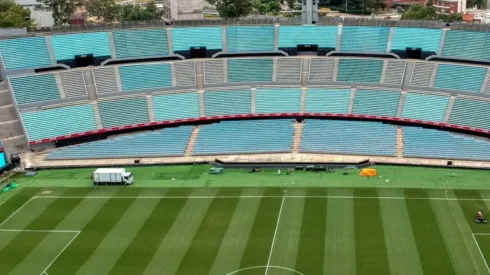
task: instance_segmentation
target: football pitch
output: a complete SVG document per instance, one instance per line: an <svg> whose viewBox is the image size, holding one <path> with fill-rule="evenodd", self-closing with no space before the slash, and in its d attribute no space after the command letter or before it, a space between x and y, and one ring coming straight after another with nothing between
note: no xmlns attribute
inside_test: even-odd
<svg viewBox="0 0 490 275"><path fill-rule="evenodd" d="M14 177L21 187L0 197L0 274L44 275L91 274L128 274L189 275L198 274L228 275L363 274L367 275L390 274L490 274L490 225L475 224L473 218L478 209L490 216L490 191L486 191L488 171L423 168L377 167L381 178L366 180L355 175L297 172L290 176L277 176L273 170L266 170L264 174L250 174L244 170L229 170L223 175L207 175L205 166L155 167L127 168L135 174L135 185L130 187L89 186L90 169L47 170L32 178Z"/></svg>

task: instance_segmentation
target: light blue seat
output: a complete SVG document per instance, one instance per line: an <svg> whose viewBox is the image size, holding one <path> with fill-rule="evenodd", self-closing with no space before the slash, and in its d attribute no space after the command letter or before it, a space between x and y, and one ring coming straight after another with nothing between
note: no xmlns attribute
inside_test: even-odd
<svg viewBox="0 0 490 275"><path fill-rule="evenodd" d="M190 47L206 47L207 50L218 50L223 48L222 43L222 28L218 27L204 27L200 28L172 28L172 43L174 51L189 51Z"/></svg>
<svg viewBox="0 0 490 275"><path fill-rule="evenodd" d="M477 128L490 129L490 102L484 101L475 100L463 98L456 98L453 106L451 112L448 123L464 126L468 126Z"/></svg>
<svg viewBox="0 0 490 275"><path fill-rule="evenodd" d="M449 100L449 97L445 96L432 95L426 94L411 93L407 93L405 99L401 116L403 118L407 118L421 120L438 122L442 122L446 111Z"/></svg>
<svg viewBox="0 0 490 275"><path fill-rule="evenodd" d="M172 81L170 65L168 64L149 64L147 65L138 65L120 66L119 68L122 87L124 91L128 91L148 89L164 88L172 86Z"/></svg>
<svg viewBox="0 0 490 275"><path fill-rule="evenodd" d="M192 126L182 126L180 127L146 132L130 135L111 138L106 140L87 143L82 144L66 148L63 148L50 152L47 157L49 159L89 159L112 158L145 157L174 156L183 156L192 130Z"/></svg>
<svg viewBox="0 0 490 275"><path fill-rule="evenodd" d="M383 60L363 59L340 59L338 67L337 81L350 82L359 82L378 83L381 81L381 77L383 68Z"/></svg>
<svg viewBox="0 0 490 275"><path fill-rule="evenodd" d="M292 139L294 131L291 120L285 119L279 120L255 120L227 121L201 126L195 144L193 155L220 154L255 153L286 152L291 150L292 143Z"/></svg>
<svg viewBox="0 0 490 275"><path fill-rule="evenodd" d="M228 59L228 83L247 82L261 82L266 81L270 82L273 78L273 60L269 58L265 59Z"/></svg>
<svg viewBox="0 0 490 275"><path fill-rule="evenodd" d="M408 48L422 48L422 51L427 52L438 52L442 30L438 29L412 28L395 27L394 30L391 47L391 50L400 50L404 51Z"/></svg>
<svg viewBox="0 0 490 275"><path fill-rule="evenodd" d="M479 92L486 74L487 72L487 68L481 67L467 66L448 64L439 64L436 76L433 87L442 88L465 91Z"/></svg>
<svg viewBox="0 0 490 275"><path fill-rule="evenodd" d="M22 112L21 115L28 137L29 141L37 141L48 138L52 138L67 135L89 131L97 129L94 113L91 104L84 104L80 105L76 105L29 112Z"/></svg>
<svg viewBox="0 0 490 275"><path fill-rule="evenodd" d="M351 91L350 89L331 89L309 88L306 93L305 108L305 112L310 113L331 113L346 114L348 110L349 103Z"/></svg>
<svg viewBox="0 0 490 275"><path fill-rule="evenodd" d="M204 94L204 100L205 116L225 115L236 114L251 114L251 90L219 90L221 91L206 90Z"/></svg>
<svg viewBox="0 0 490 275"><path fill-rule="evenodd" d="M283 113L300 112L300 106L301 88L257 88L256 93L256 113Z"/></svg>
<svg viewBox="0 0 490 275"><path fill-rule="evenodd" d="M50 65L51 62L44 37L33 37L29 38L24 38L0 40L0 53L3 63L7 70L41 67Z"/></svg>
<svg viewBox="0 0 490 275"><path fill-rule="evenodd" d="M341 46L340 50L346 52L386 52L388 40L390 29L387 27L363 27L345 26L342 28L341 41Z"/></svg>
<svg viewBox="0 0 490 275"><path fill-rule="evenodd" d="M306 119L302 133L302 137L300 147L300 152L313 152L337 154L370 155L378 155L395 156L396 130L394 126L380 122L362 121L324 120Z"/></svg>
<svg viewBox="0 0 490 275"><path fill-rule="evenodd" d="M296 48L298 44L316 44L320 48L336 48L337 36L338 28L335 26L327 26L305 25L302 26L280 26L279 29L279 43L278 41L279 48Z"/></svg>
<svg viewBox="0 0 490 275"><path fill-rule="evenodd" d="M355 114L373 115L384 116L389 116L394 117L397 111L400 97L400 92L390 92L371 90L358 90L354 99L353 112Z"/></svg>
<svg viewBox="0 0 490 275"><path fill-rule="evenodd" d="M117 58L141 57L148 56L160 56L169 54L168 49L167 33L166 29L142 29L140 30L128 30L114 31L113 33L114 45Z"/></svg>
<svg viewBox="0 0 490 275"><path fill-rule="evenodd" d="M90 33L82 33L59 35L55 35L51 36L51 43L56 60L65 60L74 59L75 55L93 54L94 57L98 57L111 56L108 34L107 32L94 32Z"/></svg>
<svg viewBox="0 0 490 275"><path fill-rule="evenodd" d="M404 147L404 157L420 157L429 158L452 159L485 160L490 160L490 142L488 139L476 137L439 130L431 129L427 129L419 127L403 127Z"/></svg>
<svg viewBox="0 0 490 275"><path fill-rule="evenodd" d="M36 103L45 101L61 99L54 75L52 74L41 74L39 75L33 75L18 77L13 77L9 78L10 82L15 98L16 104L21 104Z"/></svg>
<svg viewBox="0 0 490 275"><path fill-rule="evenodd" d="M153 109L156 121L174 120L178 119L193 118L199 118L199 102L198 95L195 91L190 93L179 93L160 95L155 95L152 97Z"/></svg>
<svg viewBox="0 0 490 275"><path fill-rule="evenodd" d="M479 59L490 60L490 35L488 32L470 31L452 30L448 30L446 34L442 52L442 56L458 57L462 58L475 59Z"/></svg>
<svg viewBox="0 0 490 275"><path fill-rule="evenodd" d="M109 128L117 126L121 126L149 122L149 118L148 107L146 98L140 97L135 98L130 98L120 99L108 101L100 101L98 104L101 119L103 128Z"/></svg>
<svg viewBox="0 0 490 275"><path fill-rule="evenodd" d="M226 44L228 52L240 52L263 51L274 51L274 26L246 26L248 27L240 26L227 26L226 29Z"/></svg>

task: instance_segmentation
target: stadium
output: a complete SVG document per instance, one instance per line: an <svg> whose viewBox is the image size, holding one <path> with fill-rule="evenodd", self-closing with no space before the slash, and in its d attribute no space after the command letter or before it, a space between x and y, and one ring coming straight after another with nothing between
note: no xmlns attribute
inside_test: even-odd
<svg viewBox="0 0 490 275"><path fill-rule="evenodd" d="M172 25L53 32L0 40L1 75L0 92L0 132L6 169L17 166L3 181L7 190L0 198L0 274L113 274L313 275L322 274L490 274L490 227L482 223L484 213L489 213L490 123L490 50L489 27L477 24L353 19L329 20L322 18L313 26L277 19L258 23L250 20L178 22ZM109 186L97 184L99 168L121 168L121 182L131 175L131 186Z"/></svg>

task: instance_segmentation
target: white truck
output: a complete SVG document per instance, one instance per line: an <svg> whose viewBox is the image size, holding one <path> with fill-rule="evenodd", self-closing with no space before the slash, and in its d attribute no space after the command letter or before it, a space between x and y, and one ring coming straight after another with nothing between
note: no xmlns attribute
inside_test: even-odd
<svg viewBox="0 0 490 275"><path fill-rule="evenodd" d="M134 180L133 176L131 172L127 172L124 168L99 168L93 173L92 178L94 185L98 185L103 184L103 185L114 184L121 184L128 185L132 184Z"/></svg>

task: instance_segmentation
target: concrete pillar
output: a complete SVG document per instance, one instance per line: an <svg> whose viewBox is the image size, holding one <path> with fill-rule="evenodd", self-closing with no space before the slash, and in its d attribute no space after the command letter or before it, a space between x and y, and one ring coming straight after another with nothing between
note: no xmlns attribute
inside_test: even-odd
<svg viewBox="0 0 490 275"><path fill-rule="evenodd" d="M96 101L92 101L91 103L93 111L94 111L96 124L98 130L103 128L100 114L98 106Z"/></svg>
<svg viewBox="0 0 490 275"><path fill-rule="evenodd" d="M223 62L223 79L224 83L228 83L228 72L227 65L228 59L224 59Z"/></svg>
<svg viewBox="0 0 490 275"><path fill-rule="evenodd" d="M47 49L50 59L51 64L55 64L57 63L56 58L54 54L54 53L51 41L50 36L45 36L44 38Z"/></svg>
<svg viewBox="0 0 490 275"><path fill-rule="evenodd" d="M302 113L306 112L305 111L305 107L306 97L307 89L306 87L302 87L301 89L300 100L300 108L299 112Z"/></svg>
<svg viewBox="0 0 490 275"><path fill-rule="evenodd" d="M222 48L223 46L222 50L223 52L227 52L227 41L226 26L223 26L222 29Z"/></svg>
<svg viewBox="0 0 490 275"><path fill-rule="evenodd" d="M146 97L148 109L149 116L150 122L154 122L155 120L155 115L153 110L152 95L150 94L151 95L146 95Z"/></svg>
<svg viewBox="0 0 490 275"><path fill-rule="evenodd" d="M337 81L338 67L339 63L339 59L334 59L334 65L332 75L332 81Z"/></svg>
<svg viewBox="0 0 490 275"><path fill-rule="evenodd" d="M487 69L487 72L485 76L484 80L480 89L480 92L484 93L489 82L490 74L490 70Z"/></svg>
<svg viewBox="0 0 490 275"><path fill-rule="evenodd" d="M415 63L413 62L407 61L406 64L403 78L402 85L402 89L408 89L413 71Z"/></svg>
<svg viewBox="0 0 490 275"><path fill-rule="evenodd" d="M440 42L438 50L437 55L440 56L442 55L443 45L444 47L445 38L447 34L448 29L442 29L441 37L440 38Z"/></svg>
<svg viewBox="0 0 490 275"><path fill-rule="evenodd" d="M254 87L255 88L251 88L251 114L255 114L256 112L256 88Z"/></svg>
<svg viewBox="0 0 490 275"><path fill-rule="evenodd" d="M89 100L93 101L97 100L98 96L96 89L95 80L94 81L93 71L91 70L83 70L82 72L83 74L85 85L88 97Z"/></svg>
<svg viewBox="0 0 490 275"><path fill-rule="evenodd" d="M54 74L57 86L60 96L61 99L65 99L66 97L66 95L65 95L61 79L59 74L57 73Z"/></svg>
<svg viewBox="0 0 490 275"><path fill-rule="evenodd" d="M195 61L194 63L195 67L196 79L196 85L198 90L204 90L205 85L204 74L204 68L203 61Z"/></svg>
<svg viewBox="0 0 490 275"><path fill-rule="evenodd" d="M123 91L123 89L120 75L119 66L115 66L114 69L115 77L118 91L121 92Z"/></svg>
<svg viewBox="0 0 490 275"><path fill-rule="evenodd" d="M384 83L384 80L386 75L386 71L388 64L388 60L384 60L383 62L382 73L380 79L380 83Z"/></svg>
<svg viewBox="0 0 490 275"><path fill-rule="evenodd" d="M303 60L302 58L302 62L301 81L301 87L307 87L309 78L309 71L311 60L310 58L304 58Z"/></svg>
<svg viewBox="0 0 490 275"><path fill-rule="evenodd" d="M340 24L336 27L338 27L337 37L336 46L336 51L340 51L341 47L341 43L342 29L343 25Z"/></svg>
<svg viewBox="0 0 490 275"><path fill-rule="evenodd" d="M278 46L279 38L279 28L280 28L279 24L275 24L274 27L274 49L276 52L279 48Z"/></svg>
<svg viewBox="0 0 490 275"><path fill-rule="evenodd" d="M273 70L272 81L277 81L277 76L278 66L278 62L277 58L274 58L273 61Z"/></svg>
<svg viewBox="0 0 490 275"><path fill-rule="evenodd" d="M198 92L199 108L200 117L204 117L205 116L204 99L204 92L205 91L201 90L199 91Z"/></svg>
<svg viewBox="0 0 490 275"><path fill-rule="evenodd" d="M455 96L451 96L449 99L448 103L443 120L442 122L444 123L448 123L452 109L453 106L456 98Z"/></svg>
<svg viewBox="0 0 490 275"><path fill-rule="evenodd" d="M167 44L169 56L171 54L174 54L174 52L172 40L172 28L168 28L166 29L167 39Z"/></svg>
<svg viewBox="0 0 490 275"><path fill-rule="evenodd" d="M353 110L355 97L357 92L357 87L353 87L352 86L351 91L349 102L348 109L347 113L350 114L352 114Z"/></svg>
<svg viewBox="0 0 490 275"><path fill-rule="evenodd" d="M171 69L171 78L172 86L177 86L176 69L175 63L171 63L170 65Z"/></svg>
<svg viewBox="0 0 490 275"><path fill-rule="evenodd" d="M389 35L387 45L386 52L390 52L391 49L392 41L394 33L394 27L390 27Z"/></svg>
<svg viewBox="0 0 490 275"><path fill-rule="evenodd" d="M433 87L433 85L435 81L436 76L439 64L435 63L433 69L429 83L429 86L427 87Z"/></svg>
<svg viewBox="0 0 490 275"><path fill-rule="evenodd" d="M401 91L400 98L397 111L395 117L400 117L402 113L404 104L406 97L407 92L405 91L403 91L402 93Z"/></svg>
<svg viewBox="0 0 490 275"><path fill-rule="evenodd" d="M113 32L108 32L109 46L110 46L111 56L113 58L117 58L117 52L116 54L114 39Z"/></svg>

